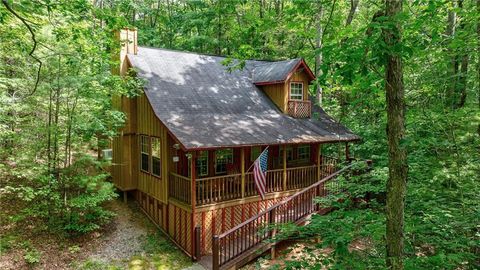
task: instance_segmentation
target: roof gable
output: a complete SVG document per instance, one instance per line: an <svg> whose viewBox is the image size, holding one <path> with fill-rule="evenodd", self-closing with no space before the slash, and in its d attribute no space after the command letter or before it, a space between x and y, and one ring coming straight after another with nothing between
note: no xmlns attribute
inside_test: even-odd
<svg viewBox="0 0 480 270"><path fill-rule="evenodd" d="M253 72L253 83L257 85L266 85L273 84L282 83L286 81L291 77L293 73L300 69L303 69L307 75L310 81L316 79L313 73L303 59L298 58L296 59L274 62L267 62L260 64L256 66Z"/></svg>

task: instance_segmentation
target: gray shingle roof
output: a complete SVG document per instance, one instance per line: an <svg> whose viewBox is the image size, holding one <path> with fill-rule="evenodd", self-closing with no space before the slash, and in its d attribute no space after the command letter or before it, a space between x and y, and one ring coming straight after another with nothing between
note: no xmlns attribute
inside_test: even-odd
<svg viewBox="0 0 480 270"><path fill-rule="evenodd" d="M285 80L290 72L297 66L302 59L298 58L289 60L274 62L266 62L258 64L256 66L253 73L253 83L277 82Z"/></svg>
<svg viewBox="0 0 480 270"><path fill-rule="evenodd" d="M133 67L137 69L138 75L146 80L145 93L155 113L160 120L187 150L204 148L293 143L351 141L360 138L334 120L321 110L320 119L296 119L282 113L278 109L260 88L254 85L252 79L252 73L255 68L266 63L261 61L247 61L244 69L229 72L222 62L225 58L155 48L139 47L137 55L128 54L128 58Z"/></svg>

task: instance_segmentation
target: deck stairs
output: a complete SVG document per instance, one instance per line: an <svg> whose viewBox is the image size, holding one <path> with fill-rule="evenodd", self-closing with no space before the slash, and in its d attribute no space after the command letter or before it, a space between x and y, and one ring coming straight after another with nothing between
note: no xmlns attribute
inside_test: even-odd
<svg viewBox="0 0 480 270"><path fill-rule="evenodd" d="M272 248L277 244L270 241L275 235L275 226L280 224L291 223L302 224L309 219L312 214L317 213L325 214L329 210L320 208L318 204L314 202L314 198L338 193L342 191L342 183L338 179L340 175L344 174L357 164L365 161L359 161L350 164L345 167L287 198L275 204L263 211L250 218L233 228L221 234L213 236L213 242L212 255L202 257L200 263L208 269L220 270L227 269L237 269L248 263ZM367 161L368 166L372 163Z"/></svg>

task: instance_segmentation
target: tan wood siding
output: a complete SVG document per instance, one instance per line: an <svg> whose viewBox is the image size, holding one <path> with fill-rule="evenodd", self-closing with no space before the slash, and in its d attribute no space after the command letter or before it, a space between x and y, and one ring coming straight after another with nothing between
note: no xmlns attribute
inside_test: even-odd
<svg viewBox="0 0 480 270"><path fill-rule="evenodd" d="M135 162L136 142L135 130L136 128L136 101L125 97L114 97L112 101L114 108L125 113L126 119L124 127L120 130L120 134L113 139L113 144L112 151L113 149L112 164L112 176L114 184L121 190L129 190L136 189L137 185L137 178L134 172L137 165Z"/></svg>
<svg viewBox="0 0 480 270"><path fill-rule="evenodd" d="M168 202L167 195L168 159L167 153L168 149L166 128L163 125L158 119L154 113L149 102L145 95L136 98L137 104L137 136L144 135L160 138L161 158L161 176L159 177L139 170L140 159L139 158L140 152L138 151L139 147L138 142L136 146L137 149L134 161L136 165L135 174L138 175L138 189L143 192L155 198L164 203Z"/></svg>
<svg viewBox="0 0 480 270"><path fill-rule="evenodd" d="M167 130L155 115L152 108L145 95L131 99L124 97L113 99L114 106L126 114L126 121L124 126L121 130L120 136L114 138L113 144L112 175L114 183L120 190L127 190L138 189L163 203L167 203L168 199L167 189L168 165L168 161L171 157L167 154L169 146L167 143ZM139 139L139 135L146 135L152 137L156 137L160 139L161 155L161 176L157 177L139 170L140 162Z"/></svg>
<svg viewBox="0 0 480 270"><path fill-rule="evenodd" d="M262 87L265 92L281 111L285 113L287 109L288 93L285 88L287 88L285 83L279 83L281 84L266 85Z"/></svg>
<svg viewBox="0 0 480 270"><path fill-rule="evenodd" d="M286 86L287 88L287 101L289 98L290 86L290 82L303 82L303 100L308 100L309 90L309 78L305 72L300 70L299 70L293 74L287 82Z"/></svg>
<svg viewBox="0 0 480 270"><path fill-rule="evenodd" d="M310 84L309 78L303 70L298 70L293 73L291 77L284 83L275 84L262 86L262 88L268 96L277 106L283 113L287 113L287 109L290 92L290 82L302 82L304 86L303 96L303 100L308 100L309 90L309 82Z"/></svg>

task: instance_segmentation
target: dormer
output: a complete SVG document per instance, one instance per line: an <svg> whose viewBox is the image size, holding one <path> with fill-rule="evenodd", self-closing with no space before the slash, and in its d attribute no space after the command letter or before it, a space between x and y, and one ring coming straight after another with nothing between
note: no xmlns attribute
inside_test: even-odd
<svg viewBox="0 0 480 270"><path fill-rule="evenodd" d="M262 88L263 90L284 114L286 113L295 118L307 118L311 117L312 106L309 97L309 85L315 78L313 73L302 58L275 62L263 62L258 64L255 68L253 74L253 80L254 84Z"/></svg>

